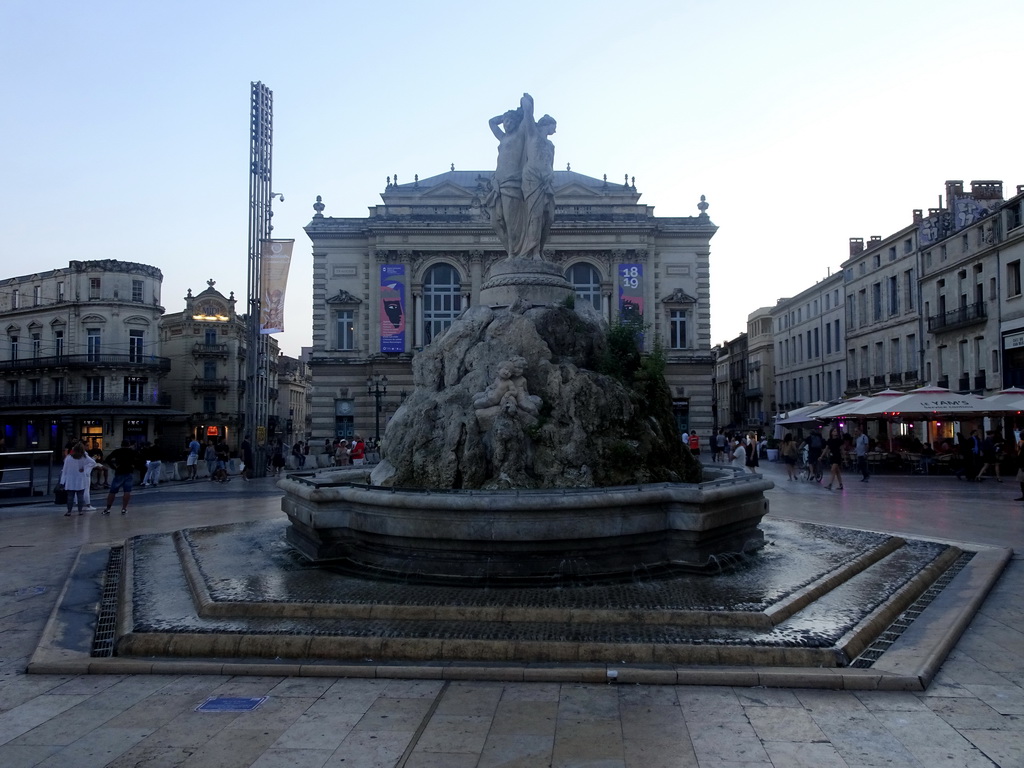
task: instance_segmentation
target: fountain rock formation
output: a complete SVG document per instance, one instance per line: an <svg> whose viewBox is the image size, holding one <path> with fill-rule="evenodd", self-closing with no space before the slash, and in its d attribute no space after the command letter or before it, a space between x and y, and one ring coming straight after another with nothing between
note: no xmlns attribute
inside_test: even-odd
<svg viewBox="0 0 1024 768"><path fill-rule="evenodd" d="M372 472L372 483L378 486L441 489L535 489L601 487L660 482L700 482L700 467L680 444L671 409L671 396L661 376L645 367L637 351L634 365L623 365L617 350L609 349L609 327L592 311L559 306L536 307L520 300L507 309L471 308L414 361L414 391L388 424L383 447L384 460ZM618 375L603 371L619 368Z"/></svg>

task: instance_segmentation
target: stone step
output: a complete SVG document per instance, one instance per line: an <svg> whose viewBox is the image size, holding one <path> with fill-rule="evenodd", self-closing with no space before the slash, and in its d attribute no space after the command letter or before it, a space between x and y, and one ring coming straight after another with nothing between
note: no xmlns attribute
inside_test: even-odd
<svg viewBox="0 0 1024 768"><path fill-rule="evenodd" d="M280 657L293 659L602 662L689 664L759 664L833 667L847 665L960 554L960 549L930 542L910 542L878 534L802 526L795 532L781 523L765 521L766 534L789 566L771 570L776 579L786 576L786 583L761 584L755 567L715 576L689 576L680 583L655 580L572 588L474 589L371 582L301 566L274 536L274 524L199 529L134 539L127 543L125 586L117 643L117 655L144 656ZM804 552L798 557L790 549L798 539ZM758 558L773 560L772 549Z"/></svg>

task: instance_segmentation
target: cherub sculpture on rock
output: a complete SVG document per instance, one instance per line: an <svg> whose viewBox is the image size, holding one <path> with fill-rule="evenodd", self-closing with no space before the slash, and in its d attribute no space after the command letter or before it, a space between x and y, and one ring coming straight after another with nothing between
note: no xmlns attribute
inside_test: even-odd
<svg viewBox="0 0 1024 768"><path fill-rule="evenodd" d="M475 395L473 403L478 421L485 431L489 430L495 417L500 413L516 418L526 425L534 425L540 409L541 398L529 394L523 370L527 362L521 357L515 357L499 365L496 378L486 390Z"/></svg>

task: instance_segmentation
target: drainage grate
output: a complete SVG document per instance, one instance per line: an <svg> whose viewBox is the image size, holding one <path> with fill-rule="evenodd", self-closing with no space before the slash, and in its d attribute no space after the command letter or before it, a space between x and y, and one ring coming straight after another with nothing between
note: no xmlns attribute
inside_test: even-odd
<svg viewBox="0 0 1024 768"><path fill-rule="evenodd" d="M258 697L223 697L213 696L208 698L201 704L195 708L195 712L244 712L253 711L268 699L268 696Z"/></svg>
<svg viewBox="0 0 1024 768"><path fill-rule="evenodd" d="M110 549L104 577L103 588L91 652L91 657L112 657L114 652L114 645L116 630L118 593L121 580L124 553L123 546L115 546Z"/></svg>
<svg viewBox="0 0 1024 768"><path fill-rule="evenodd" d="M850 666L857 668L869 668L898 639L921 614L930 603L935 599L975 555L970 552L965 552L923 592L921 596L886 628L873 643L851 662Z"/></svg>

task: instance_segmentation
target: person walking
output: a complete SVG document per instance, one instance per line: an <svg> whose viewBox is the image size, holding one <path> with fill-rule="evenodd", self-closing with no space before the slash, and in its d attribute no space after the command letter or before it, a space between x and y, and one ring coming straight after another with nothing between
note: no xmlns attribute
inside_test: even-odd
<svg viewBox="0 0 1024 768"><path fill-rule="evenodd" d="M334 452L335 466L349 466L350 462L348 443L345 439L340 439Z"/></svg>
<svg viewBox="0 0 1024 768"><path fill-rule="evenodd" d="M159 485L162 464L159 446L154 443L147 443L143 446L142 455L146 462L146 470L141 487L155 487Z"/></svg>
<svg viewBox="0 0 1024 768"><path fill-rule="evenodd" d="M756 474L759 463L759 447L757 435L754 433L749 433L746 440L745 447L746 458L744 463L750 472Z"/></svg>
<svg viewBox="0 0 1024 768"><path fill-rule="evenodd" d="M350 456L352 465L363 465L365 462L365 444L363 440L359 435L355 435L350 448Z"/></svg>
<svg viewBox="0 0 1024 768"><path fill-rule="evenodd" d="M713 440L713 449L712 462L721 462L726 460L725 455L728 445L728 441L724 434L724 429L719 429Z"/></svg>
<svg viewBox="0 0 1024 768"><path fill-rule="evenodd" d="M60 479L67 494L67 510L64 516L71 516L74 502L77 497L78 514L83 516L86 503L86 492L89 488L91 483L92 470L96 462L85 451L83 443L77 443L69 454L64 458Z"/></svg>
<svg viewBox="0 0 1024 768"><path fill-rule="evenodd" d="M284 447L281 438L277 438L273 448L271 460L271 465L275 476L280 474L281 470L285 467L285 462Z"/></svg>
<svg viewBox="0 0 1024 768"><path fill-rule="evenodd" d="M856 437L854 449L858 470L862 475L861 482L867 482L869 478L867 455L869 450L869 438L860 427L855 428L856 433Z"/></svg>
<svg viewBox="0 0 1024 768"><path fill-rule="evenodd" d="M193 481L197 479L198 475L198 468L199 454L202 446L194 436L188 444L188 455L186 461L187 475L186 480Z"/></svg>
<svg viewBox="0 0 1024 768"><path fill-rule="evenodd" d="M841 473L843 440L839 434L838 429L834 427L830 430L828 439L825 447L830 465L830 477L829 482L826 486L827 490L832 490L833 483L838 482L838 489L843 490L842 474Z"/></svg>
<svg viewBox="0 0 1024 768"><path fill-rule="evenodd" d="M822 478L821 458L825 444L825 442L817 428L813 428L805 442L807 447L807 455L809 478L814 480L820 482Z"/></svg>
<svg viewBox="0 0 1024 768"><path fill-rule="evenodd" d="M746 449L742 441L736 438L732 446L731 456L732 456L731 462L733 466L742 468L745 464L746 460Z"/></svg>
<svg viewBox="0 0 1024 768"><path fill-rule="evenodd" d="M787 472L787 480L792 481L797 481L797 469L798 449L792 433L786 433L783 439L780 450Z"/></svg>
<svg viewBox="0 0 1024 768"><path fill-rule="evenodd" d="M993 469L994 476L997 482L1001 483L1000 470L1000 461L1002 449L1002 443L997 438L995 430L988 430L985 437L981 443L981 455L983 463L978 473L978 481L982 479L991 465Z"/></svg>
<svg viewBox="0 0 1024 768"><path fill-rule="evenodd" d="M217 452L212 438L208 439L204 454L204 460L207 466L208 472L208 478L211 482L215 479L214 477L217 460Z"/></svg>
<svg viewBox="0 0 1024 768"><path fill-rule="evenodd" d="M243 480L247 482L250 478L253 467L254 456L251 442L248 434L244 436L241 446L241 456L243 465L240 473Z"/></svg>
<svg viewBox="0 0 1024 768"><path fill-rule="evenodd" d="M102 512L103 515L108 515L118 492L123 491L121 515L127 514L133 487L134 474L140 463L140 457L129 440L122 440L121 447L113 451L106 457L105 462L113 470L114 474L107 497L105 508Z"/></svg>
<svg viewBox="0 0 1024 768"><path fill-rule="evenodd" d="M1024 439L1018 439L1015 448L1015 454L1016 478L1020 487L1020 496L1013 499L1016 501L1024 501Z"/></svg>

